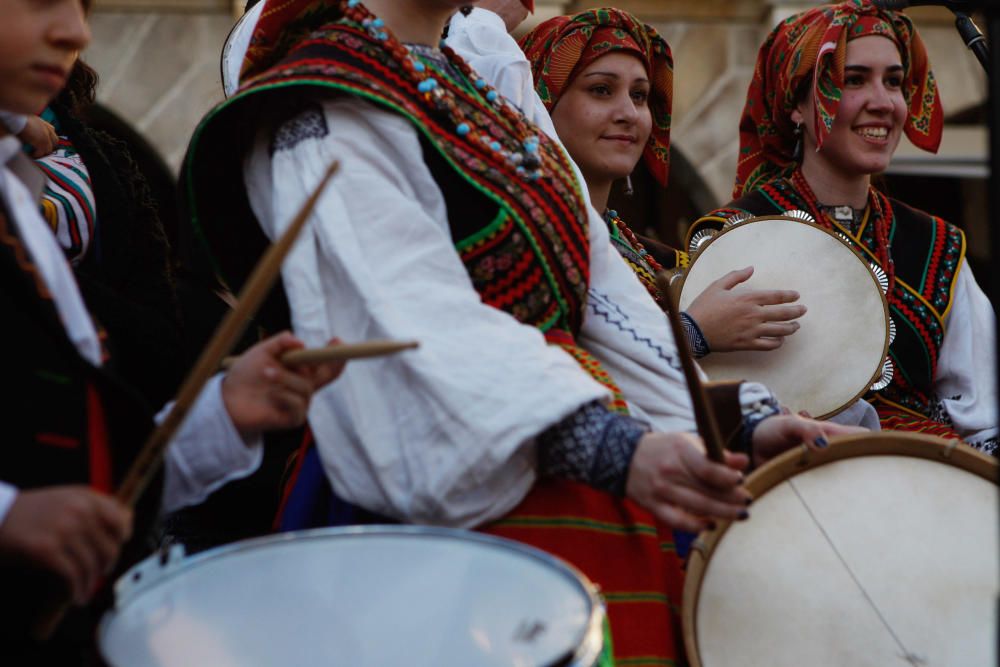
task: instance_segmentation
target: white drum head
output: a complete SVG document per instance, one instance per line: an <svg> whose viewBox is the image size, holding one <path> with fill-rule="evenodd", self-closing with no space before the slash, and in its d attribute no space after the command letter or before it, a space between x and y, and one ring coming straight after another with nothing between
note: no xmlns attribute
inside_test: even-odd
<svg viewBox="0 0 1000 667"><path fill-rule="evenodd" d="M780 402L795 412L805 410L816 418L830 417L854 403L880 374L889 343L888 311L884 295L869 267L844 241L815 225L784 218L761 218L725 229L698 252L684 279L680 299L681 310L687 309L708 285L733 270L753 265L755 274L733 291L753 289L789 289L798 291L809 312L797 320L801 326L777 351L712 353L698 362L711 380L744 380L761 382L774 392Z"/></svg>
<svg viewBox="0 0 1000 667"><path fill-rule="evenodd" d="M119 581L117 607L106 615L100 630L100 645L107 660L117 667L135 667L347 665L353 667L401 665L447 667L575 664L594 665L601 649L603 612L591 586L571 568L544 553L506 540L460 531L407 527L367 527L348 529L327 529L252 540L225 547L161 568L155 558L141 563ZM144 567L154 580L139 583L131 592L122 582Z"/></svg>
<svg viewBox="0 0 1000 667"><path fill-rule="evenodd" d="M704 667L763 665L770 667L887 667L994 667L997 663L996 645L998 578L998 515L996 483L950 464L911 456L872 455L841 459L811 468L777 484L755 500L749 521L730 525L714 545L709 559L685 593L685 610L696 584L701 583L691 617L698 656L692 663Z"/></svg>

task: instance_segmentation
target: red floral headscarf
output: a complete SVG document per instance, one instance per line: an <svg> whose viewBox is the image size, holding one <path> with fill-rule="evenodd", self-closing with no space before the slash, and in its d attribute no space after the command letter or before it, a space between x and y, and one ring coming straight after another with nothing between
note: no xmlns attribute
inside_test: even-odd
<svg viewBox="0 0 1000 667"><path fill-rule="evenodd" d="M878 35L892 39L901 54L905 77L902 88L909 109L904 130L911 141L921 149L936 153L940 143L943 124L943 110L923 42L906 15L876 8L865 0L852 0L813 9L789 18L774 29L761 47L740 124L740 150L734 194L734 199L774 178L794 164L793 153L796 141L791 114L799 102L797 96L805 82L812 80L811 92L814 100L817 147L821 147L833 125L842 95L847 41L865 36Z"/></svg>
<svg viewBox="0 0 1000 667"><path fill-rule="evenodd" d="M539 25L521 40L521 46L531 63L536 89L547 109L551 111L576 75L602 56L619 51L635 54L645 64L651 85L650 105L653 123L652 133L644 154L647 165L658 182L665 187L669 173L669 140L671 120L673 74L672 54L666 41L651 27L640 22L629 13L615 9L594 9L572 16L555 17Z"/></svg>

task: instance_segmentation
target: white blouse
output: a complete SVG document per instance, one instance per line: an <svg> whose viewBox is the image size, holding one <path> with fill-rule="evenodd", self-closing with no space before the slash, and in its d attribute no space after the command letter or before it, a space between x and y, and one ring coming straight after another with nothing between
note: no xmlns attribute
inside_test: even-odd
<svg viewBox="0 0 1000 667"><path fill-rule="evenodd" d="M271 154L273 128L261 128L243 172L252 207L266 234L273 238L282 231L332 160L340 160L341 170L328 187L283 268L283 282L290 304L294 330L309 345L320 345L335 335L349 342L381 337L420 340L420 349L389 357L350 364L338 382L315 395L309 417L327 475L339 496L375 512L415 522L469 527L504 515L522 499L536 479L534 437L590 401L607 398L608 392L589 377L565 351L547 344L540 332L503 312L483 304L455 250L444 198L423 160L417 130L401 116L355 97L321 101L282 128L282 139ZM665 317L611 245L605 223L593 212L589 221L591 277L585 316L578 342L602 362L624 393L633 415L661 431L693 431L695 427L686 387ZM759 385L748 385L742 398L748 405L770 395Z"/></svg>

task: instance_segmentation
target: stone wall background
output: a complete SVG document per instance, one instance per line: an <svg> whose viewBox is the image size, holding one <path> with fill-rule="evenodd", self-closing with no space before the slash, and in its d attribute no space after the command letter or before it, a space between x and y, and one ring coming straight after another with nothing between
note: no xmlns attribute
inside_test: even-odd
<svg viewBox="0 0 1000 667"><path fill-rule="evenodd" d="M148 137L174 171L180 166L188 140L202 115L222 98L219 63L222 46L235 20L231 2L224 0L107 0L99 2L92 17L93 43L83 56L102 75L98 98ZM632 11L659 29L672 47L676 63L673 146L693 163L717 203L727 201L736 165L738 121L760 42L778 19L817 3L774 0L620 0L615 5ZM946 11L933 8L910 9L927 45L949 116L984 103L986 84L977 62L962 44ZM539 0L535 21L602 3L575 0ZM126 10L137 5L141 11Z"/></svg>

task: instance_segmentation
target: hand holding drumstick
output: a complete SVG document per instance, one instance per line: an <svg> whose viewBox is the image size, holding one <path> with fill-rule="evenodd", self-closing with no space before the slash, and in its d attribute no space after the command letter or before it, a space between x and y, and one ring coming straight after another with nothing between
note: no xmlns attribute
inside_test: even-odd
<svg viewBox="0 0 1000 667"><path fill-rule="evenodd" d="M417 342L371 341L355 344L343 344L335 338L325 348L305 349L303 343L289 332L283 332L255 346L239 357L226 358L223 365L229 369L222 383L223 400L234 424L242 434L294 427L304 421L312 393L340 376L347 360L380 356L418 347Z"/></svg>

